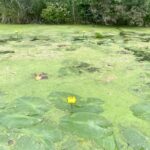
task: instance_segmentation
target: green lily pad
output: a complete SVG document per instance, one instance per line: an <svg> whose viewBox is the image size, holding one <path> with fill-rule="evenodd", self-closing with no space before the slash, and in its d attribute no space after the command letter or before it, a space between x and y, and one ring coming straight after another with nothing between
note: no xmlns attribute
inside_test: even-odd
<svg viewBox="0 0 150 150"><path fill-rule="evenodd" d="M80 113L76 113L69 116L65 116L65 117L61 119L60 124L61 127L65 130L77 135L82 136L86 138L92 139L99 138L112 134L111 130L109 128L111 125L105 118L101 117L98 115L93 113L81 112Z"/></svg>
<svg viewBox="0 0 150 150"><path fill-rule="evenodd" d="M40 132L40 130L35 132L36 131L31 131L33 130L29 128L27 129L8 129L0 135L0 149L1 147L8 150L10 149L13 150L30 150L28 149L37 150L45 150L54 149L54 145L52 140L50 138L49 141L46 141L45 138L43 138L39 132Z"/></svg>
<svg viewBox="0 0 150 150"><path fill-rule="evenodd" d="M52 125L52 122L50 121L46 121L44 122L43 122L34 126L30 127L29 129L30 129L32 133L36 134L42 138L47 144L50 142L57 142L61 141L63 137L62 134L62 133L57 126L58 125Z"/></svg>
<svg viewBox="0 0 150 150"><path fill-rule="evenodd" d="M72 139L68 139L68 141L66 141L66 142L62 144L62 149L67 150L77 150L78 149L79 150L80 148L77 141L76 141Z"/></svg>
<svg viewBox="0 0 150 150"><path fill-rule="evenodd" d="M19 114L10 114L0 113L0 124L5 127L10 128L21 128L28 127L32 125L34 125L42 121L41 120L41 119L33 117L21 115Z"/></svg>
<svg viewBox="0 0 150 150"><path fill-rule="evenodd" d="M38 137L36 137L29 135L24 135L22 136L17 140L13 150L32 150L30 149L35 150L49 150L49 149L53 150L54 148L52 147L52 143L48 143L50 144L48 145L44 142L42 138Z"/></svg>
<svg viewBox="0 0 150 150"><path fill-rule="evenodd" d="M34 97L23 97L16 100L12 103L8 105L3 109L1 110L0 115L0 124L5 127L10 128L23 128L31 126L36 124L42 121L42 115L47 112L50 108L50 103L47 101L40 98Z"/></svg>
<svg viewBox="0 0 150 150"><path fill-rule="evenodd" d="M66 111L64 110L69 110L70 106L68 105L67 100L68 96L75 96L79 102L81 99L81 97L77 95L72 93L62 92L52 92L51 94L50 92L49 99L55 106L57 108Z"/></svg>
<svg viewBox="0 0 150 150"><path fill-rule="evenodd" d="M50 103L47 101L38 97L22 97L18 99L17 98L15 102L10 105L6 111L8 111L12 113L17 113L28 116L42 115L46 112L50 110Z"/></svg>
<svg viewBox="0 0 150 150"><path fill-rule="evenodd" d="M49 98L54 104L56 108L66 111L79 112L86 112L99 113L103 112L103 108L100 105L103 103L101 99L95 98L87 98L87 100L84 99L86 98L83 98L75 94L62 92L54 92L49 95ZM76 96L77 100L77 101L76 105L75 105L71 108L69 104L67 102L67 97L69 96L73 96L71 95Z"/></svg>
<svg viewBox="0 0 150 150"><path fill-rule="evenodd" d="M142 119L150 121L150 101L145 101L147 102L140 103L132 106L131 109L134 115Z"/></svg>
<svg viewBox="0 0 150 150"><path fill-rule="evenodd" d="M113 134L109 136L107 136L105 137L100 140L98 139L96 139L96 141L100 146L101 144L101 147L105 150L118 150L118 147L115 141L115 139L113 135Z"/></svg>
<svg viewBox="0 0 150 150"><path fill-rule="evenodd" d="M149 138L145 136L141 133L135 129L131 128L122 128L121 131L122 134L125 139L126 142L129 148L132 148L134 150L149 150L150 148L150 141L149 143L150 139Z"/></svg>
<svg viewBox="0 0 150 150"><path fill-rule="evenodd" d="M92 142L88 140L82 139L84 138L79 138L75 136L74 136L71 134L68 135L68 136L62 144L61 147L61 149L66 150L89 150L93 149L93 145L91 144L94 144L94 148L97 149L102 150L98 148L100 147L98 146L92 141Z"/></svg>
<svg viewBox="0 0 150 150"><path fill-rule="evenodd" d="M75 106L73 109L73 112L85 112L98 113L102 113L104 111L102 107L99 105L103 104L103 101L101 99L95 98L90 97L89 99L88 97L86 101L81 101L76 105Z"/></svg>
<svg viewBox="0 0 150 150"><path fill-rule="evenodd" d="M65 117L61 119L60 123L60 127L65 131L77 136L91 141L95 141L100 147L106 150L115 150L116 146L115 140L113 136L113 132L111 127L111 123L105 119L105 118L94 113L82 112L78 112L80 113L75 113L69 116L65 116Z"/></svg>

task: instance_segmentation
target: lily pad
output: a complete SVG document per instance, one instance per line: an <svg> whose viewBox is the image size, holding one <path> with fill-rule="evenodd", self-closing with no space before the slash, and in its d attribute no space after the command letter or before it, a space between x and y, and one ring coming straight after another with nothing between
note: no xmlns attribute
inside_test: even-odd
<svg viewBox="0 0 150 150"><path fill-rule="evenodd" d="M38 97L22 97L20 98L15 100L15 102L11 104L10 105L10 106L5 110L10 112L12 113L16 113L28 116L42 115L46 112L50 110L50 103L48 101Z"/></svg>
<svg viewBox="0 0 150 150"><path fill-rule="evenodd" d="M24 135L20 137L16 142L15 146L13 150L32 150L30 149L35 150L49 150L49 149L53 150L54 148L52 147L52 143L48 145L39 137L36 137L28 135Z"/></svg>
<svg viewBox="0 0 150 150"><path fill-rule="evenodd" d="M91 98L87 98L87 100L81 101L76 105L75 106L73 109L73 112L85 112L98 113L102 113L104 111L102 107L101 108L101 104L103 104L103 101L101 99L95 98L89 97Z"/></svg>
<svg viewBox="0 0 150 150"><path fill-rule="evenodd" d="M80 149L80 145L79 147L78 142L72 139L68 139L68 141L66 141L66 142L61 145L63 146L61 146L63 150L77 150L78 149L79 150Z"/></svg>
<svg viewBox="0 0 150 150"><path fill-rule="evenodd" d="M52 142L54 143L57 142L61 141L61 140L63 137L62 133L57 126L58 125L52 125L54 124L50 121L45 121L41 123L34 126L32 126L29 128L33 134L37 134L37 136L39 136L48 144Z"/></svg>
<svg viewBox="0 0 150 150"><path fill-rule="evenodd" d="M41 119L33 117L26 116L18 114L10 114L0 113L0 124L5 127L10 128L21 128L28 127L32 125L34 125L42 121L41 120Z"/></svg>
<svg viewBox="0 0 150 150"><path fill-rule="evenodd" d="M60 124L61 127L65 130L83 137L91 139L101 138L112 134L112 132L109 128L111 125L106 119L98 115L93 113L83 112L78 112L80 113L76 113L69 116L65 116L65 117L61 119Z"/></svg>
<svg viewBox="0 0 150 150"><path fill-rule="evenodd" d="M67 100L68 96L74 96L78 99L76 100L79 101L81 100L81 97L77 95L72 93L62 92L52 92L51 94L50 92L49 99L55 106L57 108L66 111L64 110L69 110L69 107L70 109L68 102L67 104Z"/></svg>
<svg viewBox="0 0 150 150"><path fill-rule="evenodd" d="M150 121L150 101L146 101L146 102L141 103L131 106L131 111L132 109L133 114L139 118L149 121Z"/></svg>
<svg viewBox="0 0 150 150"><path fill-rule="evenodd" d="M111 123L105 119L105 118L94 113L82 112L78 112L80 113L75 113L71 115L63 117L60 122L60 127L65 131L77 136L83 138L87 140L94 141L102 148L106 150L113 150L117 147L116 146L115 140L113 136L113 132L111 127Z"/></svg>
<svg viewBox="0 0 150 150"><path fill-rule="evenodd" d="M126 142L128 146L128 148L132 148L134 150L149 150L150 148L150 139L144 135L140 132L135 129L131 128L122 128L121 131L122 134L125 139Z"/></svg>
<svg viewBox="0 0 150 150"><path fill-rule="evenodd" d="M41 122L43 114L50 110L50 103L47 101L37 97L22 97L18 99L17 99L12 103L8 105L5 106L0 113L0 124L5 127L10 128L19 128L26 127L37 124L37 123Z"/></svg>
<svg viewBox="0 0 150 150"><path fill-rule="evenodd" d="M72 93L58 92L54 92L49 95L49 98L55 106L56 108L66 111L71 111L69 110L73 111L74 113L77 112L86 112L99 113L103 112L103 108L100 105L102 104L102 100L101 100L97 98L87 98L87 101L86 98L83 98L77 95ZM71 110L70 106L67 102L67 97L69 96L75 96L77 100L77 102L72 108L72 110Z"/></svg>
<svg viewBox="0 0 150 150"><path fill-rule="evenodd" d="M93 145L91 144L94 144L94 148L100 150L98 146L92 141L92 142L88 140L86 140L82 138L76 138L78 137L71 135L73 134L68 134L68 139L67 137L63 143L62 142L61 149L66 150L89 150L93 149Z"/></svg>
<svg viewBox="0 0 150 150"><path fill-rule="evenodd" d="M53 150L55 147L53 142L60 141L62 137L60 133L60 130L56 129L51 124L44 122L46 123L40 123L37 125L29 126L31 127L24 129L26 128L16 129L17 128L9 129L5 129L1 127L0 128L1 133L0 138L0 147L6 147L7 150L9 150L9 148L12 150L27 150L31 149L36 150L49 150L49 149Z"/></svg>

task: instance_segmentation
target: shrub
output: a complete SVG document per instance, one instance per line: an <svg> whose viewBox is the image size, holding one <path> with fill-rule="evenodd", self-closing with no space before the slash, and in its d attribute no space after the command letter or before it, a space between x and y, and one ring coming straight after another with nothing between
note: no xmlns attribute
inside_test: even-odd
<svg viewBox="0 0 150 150"><path fill-rule="evenodd" d="M140 26L144 26L145 22L144 20L146 16L147 13L146 12L143 8L133 6L127 14L128 16L128 23L129 25Z"/></svg>
<svg viewBox="0 0 150 150"><path fill-rule="evenodd" d="M42 10L42 12L41 16L43 19L45 23L49 23L54 24L64 23L68 22L70 14L70 11L68 10L66 5L58 3L48 3L46 8Z"/></svg>

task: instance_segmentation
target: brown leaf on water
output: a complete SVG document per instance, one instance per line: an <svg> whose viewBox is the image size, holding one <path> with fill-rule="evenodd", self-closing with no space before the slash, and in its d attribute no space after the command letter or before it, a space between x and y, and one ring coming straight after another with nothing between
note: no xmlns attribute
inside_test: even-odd
<svg viewBox="0 0 150 150"><path fill-rule="evenodd" d="M15 143L15 141L13 140L8 140L8 146L14 145Z"/></svg>
<svg viewBox="0 0 150 150"><path fill-rule="evenodd" d="M38 81L40 80L44 80L48 79L48 77L47 73L41 72L43 73L35 73L34 75L34 79Z"/></svg>

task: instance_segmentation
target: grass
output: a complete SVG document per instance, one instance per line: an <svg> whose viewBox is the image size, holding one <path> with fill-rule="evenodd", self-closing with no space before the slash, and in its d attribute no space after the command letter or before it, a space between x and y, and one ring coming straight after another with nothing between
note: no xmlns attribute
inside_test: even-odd
<svg viewBox="0 0 150 150"><path fill-rule="evenodd" d="M149 96L150 87L149 84L150 80L149 76L150 74L149 70L150 66L149 60L150 46L148 40L150 33L149 28L124 28L89 26L63 26L31 25L0 25L0 124L0 149L5 150L49 150L53 149L60 150L132 150L146 150L150 149L150 114L148 106L150 105ZM77 99L77 104L74 108L74 113L71 113L70 108L66 101L69 95L76 95ZM35 80L34 74L38 74L42 72L48 74L48 80Z"/></svg>

